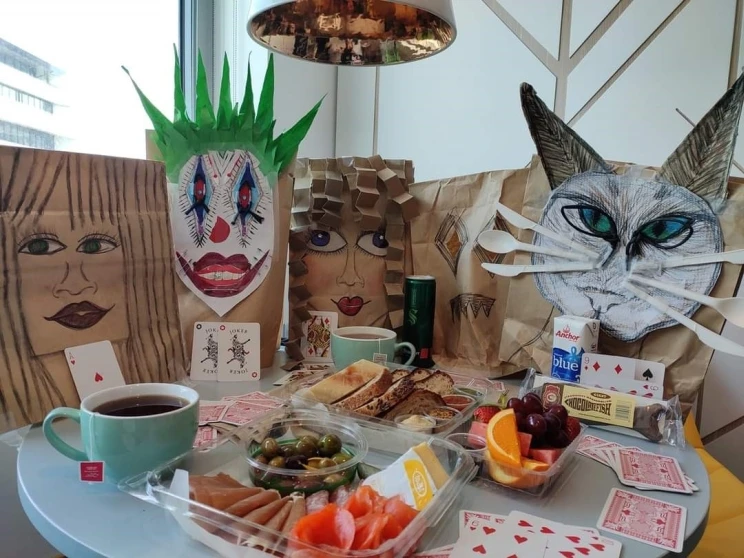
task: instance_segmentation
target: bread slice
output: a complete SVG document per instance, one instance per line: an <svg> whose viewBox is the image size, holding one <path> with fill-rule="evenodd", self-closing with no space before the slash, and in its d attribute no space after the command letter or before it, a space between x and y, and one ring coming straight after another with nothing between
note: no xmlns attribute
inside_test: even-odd
<svg viewBox="0 0 744 558"><path fill-rule="evenodd" d="M429 378L431 374L427 369L417 368L410 372L410 377L414 382L418 382L425 379Z"/></svg>
<svg viewBox="0 0 744 558"><path fill-rule="evenodd" d="M416 382L416 389L422 389L430 391L442 396L452 393L454 388L454 381L449 375L441 371L436 371L427 378Z"/></svg>
<svg viewBox="0 0 744 558"><path fill-rule="evenodd" d="M377 377L386 368L367 360L360 360L350 365L346 368L321 381L309 389L306 396L318 402L328 404L341 400L364 386L369 382Z"/></svg>
<svg viewBox="0 0 744 558"><path fill-rule="evenodd" d="M369 416L378 416L383 414L403 400L415 390L415 383L407 376L391 385L386 392L354 410L354 412Z"/></svg>
<svg viewBox="0 0 744 558"><path fill-rule="evenodd" d="M333 405L346 410L353 410L365 404L375 398L384 394L387 390L393 384L391 372L387 369L383 369L378 375L362 387L343 399Z"/></svg>
<svg viewBox="0 0 744 558"><path fill-rule="evenodd" d="M409 396L385 413L382 418L389 420L393 420L400 415L409 414L417 414L422 415L437 407L445 406L445 403L441 396L431 391L420 389L415 389Z"/></svg>
<svg viewBox="0 0 744 558"><path fill-rule="evenodd" d="M393 383L394 383L410 375L411 371L410 371L406 369L398 369L392 372L392 374Z"/></svg>

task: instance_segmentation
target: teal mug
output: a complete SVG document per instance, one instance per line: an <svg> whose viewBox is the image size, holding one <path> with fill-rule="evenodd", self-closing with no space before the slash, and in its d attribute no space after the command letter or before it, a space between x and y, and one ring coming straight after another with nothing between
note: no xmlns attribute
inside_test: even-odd
<svg viewBox="0 0 744 558"><path fill-rule="evenodd" d="M331 335L331 352L334 364L338 371L359 360L365 359L371 361L380 361L383 354L386 361L393 363L396 351L401 348L406 348L409 352L409 358L402 364L411 365L416 355L415 347L409 342L396 343L396 332L382 328L357 326L351 327L337 328Z"/></svg>
<svg viewBox="0 0 744 558"><path fill-rule="evenodd" d="M117 482L125 478L148 471L189 451L193 446L198 427L199 415L199 394L185 385L149 383L129 385L104 389L83 399L79 409L61 407L53 410L44 418L43 433L51 445L62 454L75 461L104 461L104 476L107 481ZM61 439L53 429L53 420L64 417L80 424L83 451L76 449Z"/></svg>

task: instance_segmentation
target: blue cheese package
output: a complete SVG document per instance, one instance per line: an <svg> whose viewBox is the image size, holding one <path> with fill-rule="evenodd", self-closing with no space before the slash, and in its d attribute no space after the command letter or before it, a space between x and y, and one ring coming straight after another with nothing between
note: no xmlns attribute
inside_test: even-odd
<svg viewBox="0 0 744 558"><path fill-rule="evenodd" d="M551 376L566 381L579 382L581 372L580 368L584 352L597 353L600 324L600 320L574 316L561 316L554 319L554 335L552 359Z"/></svg>

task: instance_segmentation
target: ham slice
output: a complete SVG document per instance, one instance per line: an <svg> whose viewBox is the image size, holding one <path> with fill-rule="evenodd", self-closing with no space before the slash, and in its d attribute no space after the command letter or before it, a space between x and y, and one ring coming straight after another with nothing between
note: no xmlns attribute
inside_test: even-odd
<svg viewBox="0 0 744 558"><path fill-rule="evenodd" d="M286 534L290 532L299 519L306 515L306 499L302 493L296 493L291 496L293 500L292 508L289 515L282 528L282 532Z"/></svg>

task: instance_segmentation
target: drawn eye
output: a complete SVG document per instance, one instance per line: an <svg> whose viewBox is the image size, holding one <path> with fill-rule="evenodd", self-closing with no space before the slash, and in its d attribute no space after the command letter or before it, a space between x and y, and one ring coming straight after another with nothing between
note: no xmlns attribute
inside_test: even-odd
<svg viewBox="0 0 744 558"><path fill-rule="evenodd" d="M264 222L264 217L257 213L261 193L253 176L250 162L248 162L240 181L236 183L232 195L233 209L236 214L231 224L235 225L239 223L240 227L241 236L246 236L248 229L248 224L253 220L260 224Z"/></svg>
<svg viewBox="0 0 744 558"><path fill-rule="evenodd" d="M347 244L346 240L337 232L330 230L325 230L317 229L311 231L309 239L307 243L307 248L312 251L320 253L334 253L343 249Z"/></svg>
<svg viewBox="0 0 744 558"><path fill-rule="evenodd" d="M687 241L692 233L692 219L682 216L672 216L670 217L665 217L654 220L644 225L639 229L638 233L643 240L655 245L666 248L673 248L682 244ZM675 241L669 245L670 241Z"/></svg>
<svg viewBox="0 0 744 558"><path fill-rule="evenodd" d="M387 251L389 244L385 237L385 231L370 232L363 232L357 241L357 246L365 252L373 256L384 257L387 255Z"/></svg>
<svg viewBox="0 0 744 558"><path fill-rule="evenodd" d="M114 239L105 235L91 235L84 238L77 247L77 251L88 254L97 254L109 252L117 248L118 245Z"/></svg>
<svg viewBox="0 0 744 558"><path fill-rule="evenodd" d="M65 249L67 247L54 237L50 236L35 236L24 241L19 248L19 253L23 253L33 255L50 255Z"/></svg>
<svg viewBox="0 0 744 558"><path fill-rule="evenodd" d="M612 218L605 212L598 208L590 205L577 205L573 206L564 206L561 210L564 217L569 224L579 232L604 239L608 241L613 241L617 240L617 231L616 226Z"/></svg>

